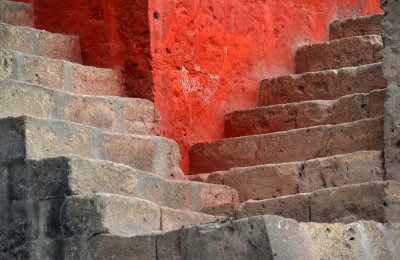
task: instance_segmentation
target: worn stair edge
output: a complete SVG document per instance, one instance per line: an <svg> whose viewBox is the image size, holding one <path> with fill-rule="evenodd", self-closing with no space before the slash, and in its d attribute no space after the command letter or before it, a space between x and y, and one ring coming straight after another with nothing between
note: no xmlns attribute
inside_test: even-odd
<svg viewBox="0 0 400 260"><path fill-rule="evenodd" d="M383 116L371 119L366 119L344 124L318 126L267 134L241 137L219 140L208 143L199 143L193 146L189 152L190 160L190 175L225 170L236 167L254 166L259 165L289 162L302 161L316 158L349 153L366 150L383 150L384 141L383 132Z"/></svg>
<svg viewBox="0 0 400 260"><path fill-rule="evenodd" d="M378 181L332 188L323 189L310 193L305 193L264 200L250 200L239 205L236 210L236 217L238 218L268 214L279 215L300 221L323 222L342 222L347 223L359 220L371 220L379 222L400 222L400 183L389 181Z"/></svg>
<svg viewBox="0 0 400 260"><path fill-rule="evenodd" d="M362 65L380 62L382 59L383 44L381 36L373 35L368 35L364 36L358 36L331 41L330 42L316 43L302 46L297 49L295 57L295 69L297 74L309 72L314 72Z"/></svg>
<svg viewBox="0 0 400 260"><path fill-rule="evenodd" d="M53 259L65 257L69 259L94 259L99 256L105 259L168 259L192 259L194 255L196 259L296 259L308 260L329 259L396 259L400 251L400 223L380 223L369 221L360 221L349 224L337 223L303 223L277 216L258 216L222 223L214 223L189 226L179 230L167 231L128 237L105 234L98 234L88 239L69 238L58 244L54 242L42 247L41 255Z"/></svg>
<svg viewBox="0 0 400 260"><path fill-rule="evenodd" d="M40 159L16 160L2 163L0 167L2 172L7 172L7 176L3 176L2 182L7 188L8 192L3 188L4 196L17 201L30 199L37 200L46 200L50 198L95 193L106 193L138 198L147 200L162 206L182 210L189 210L195 212L202 212L212 206L237 205L239 201L237 193L234 189L225 186L187 181L172 181L153 174L141 171L127 166L106 161L86 159L78 156L64 156Z"/></svg>
<svg viewBox="0 0 400 260"><path fill-rule="evenodd" d="M335 20L330 23L329 28L329 37L330 41L339 39L365 35L382 35L382 28L381 21L382 23L383 14L372 14L372 15L357 17L352 18L343 20Z"/></svg>
<svg viewBox="0 0 400 260"><path fill-rule="evenodd" d="M17 51L0 48L0 61L3 65L0 70L0 79L16 80L34 84L43 85L47 87L63 90L80 94L103 96L125 96L125 91L123 85L122 75L117 71L110 69L92 67L66 61L27 54Z"/></svg>
<svg viewBox="0 0 400 260"><path fill-rule="evenodd" d="M358 93L367 93L373 90L386 88L387 82L383 76L382 69L382 62L354 67L350 67L334 70L288 75L262 81L260 89L258 106L265 106L288 103L293 103L311 100L331 100L339 98L342 96Z"/></svg>
<svg viewBox="0 0 400 260"><path fill-rule="evenodd" d="M0 80L0 117L7 117L27 115L37 117L51 119L59 119L96 127L112 132L148 135L160 135L161 129L161 115L152 102L143 99L103 96L105 97L81 95L23 82L11 80Z"/></svg>
<svg viewBox="0 0 400 260"><path fill-rule="evenodd" d="M375 90L367 94L354 94L342 97L335 100L323 100L305 101L297 103L282 104L233 112L225 115L225 136L226 138L269 133L329 124L337 124L350 122L384 115L385 88L382 90Z"/></svg>
<svg viewBox="0 0 400 260"><path fill-rule="evenodd" d="M55 119L42 119L26 116L20 117L11 117L0 119L0 155L1 161L11 161L15 159L27 159L60 156L74 154L85 158L92 159L106 160L127 165L148 172L154 173L166 178L179 179L185 178L179 166L179 163L181 159L177 143L171 139L155 136L110 133L97 128Z"/></svg>
<svg viewBox="0 0 400 260"><path fill-rule="evenodd" d="M9 25L4 23L0 23L0 48L16 50L24 53L56 59L60 59L82 64L82 57L79 37L53 33L48 32L27 27Z"/></svg>
<svg viewBox="0 0 400 260"><path fill-rule="evenodd" d="M353 153L321 158L299 162L266 165L240 168L235 168L225 171L188 176L190 180L205 183L210 183L228 186L233 188L238 192L241 203L248 200L258 200L274 198L282 196L293 195L299 193L307 193L329 187L337 187L354 184L375 181L380 181L384 180L384 160L382 151L362 151Z"/></svg>
<svg viewBox="0 0 400 260"><path fill-rule="evenodd" d="M22 2L6 1L0 1L0 22L5 23L16 26L20 26L35 27L35 16L33 8L31 4L21 3Z"/></svg>

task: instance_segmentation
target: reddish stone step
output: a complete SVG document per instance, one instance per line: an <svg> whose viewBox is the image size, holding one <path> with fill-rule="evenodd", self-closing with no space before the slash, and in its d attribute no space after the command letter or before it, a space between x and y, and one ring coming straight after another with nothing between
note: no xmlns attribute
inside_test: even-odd
<svg viewBox="0 0 400 260"><path fill-rule="evenodd" d="M254 200L248 201L237 207L236 214L237 218L241 218L250 216L267 214L283 216L301 221L324 222L353 222L359 220L371 220L379 222L400 222L400 183L394 182L380 182L371 182L334 188L330 188L319 190L314 192L288 196L272 199L256 201Z"/></svg>
<svg viewBox="0 0 400 260"><path fill-rule="evenodd" d="M333 40L352 37L356 36L369 35L381 35L382 31L382 27L381 22L382 22L383 14L374 14L372 15L352 18L344 20L335 20L330 23L329 28L329 39Z"/></svg>
<svg viewBox="0 0 400 260"><path fill-rule="evenodd" d="M334 70L307 73L299 75L291 75L279 77L262 81L259 96L259 106L267 106L272 105L298 102L310 100L331 100L339 98L342 96L358 93L367 93L373 90L378 89L386 88L387 83L383 76L382 69L382 63L376 63L355 67L351 67Z"/></svg>
<svg viewBox="0 0 400 260"><path fill-rule="evenodd" d="M34 11L32 5L24 3L9 1L0 1L0 22L5 23L16 26L23 26L34 27L35 23L35 18Z"/></svg>
<svg viewBox="0 0 400 260"><path fill-rule="evenodd" d="M357 66L379 62L382 60L382 56L383 44L381 36L371 35L359 36L321 43L314 43L300 47L296 52L295 61L296 73L300 73L321 71L346 67Z"/></svg>
<svg viewBox="0 0 400 260"><path fill-rule="evenodd" d="M69 61L78 63L82 63L82 58L79 38L77 36L73 36L51 33L44 31L26 27L11 26L11 25L0 23L0 48L16 50L29 54L48 57L48 58L68 60Z"/></svg>
<svg viewBox="0 0 400 260"><path fill-rule="evenodd" d="M223 171L205 174L201 174L188 176L192 181L217 184L228 186L234 188L239 193L239 197L241 201L266 199L295 194L299 193L312 192L319 189L330 187L337 187L352 184L383 180L384 168L383 151L361 151L348 154L334 156L321 158L299 162L276 164L248 167L230 169L229 171Z"/></svg>
<svg viewBox="0 0 400 260"><path fill-rule="evenodd" d="M208 143L200 143L193 146L190 151L190 174L204 173L230 169L236 167L250 166L307 160L316 158L348 153L365 150L383 150L383 117L362 120L354 122L335 125L327 125L268 134L242 137L220 140Z"/></svg>
<svg viewBox="0 0 400 260"><path fill-rule="evenodd" d="M225 116L225 137L233 137L262 134L308 127L320 125L345 123L363 119L376 117L384 115L384 110L385 90L375 90L368 94L356 94L345 96L335 100L324 100L308 101L297 103L283 104L240 111L233 112Z"/></svg>

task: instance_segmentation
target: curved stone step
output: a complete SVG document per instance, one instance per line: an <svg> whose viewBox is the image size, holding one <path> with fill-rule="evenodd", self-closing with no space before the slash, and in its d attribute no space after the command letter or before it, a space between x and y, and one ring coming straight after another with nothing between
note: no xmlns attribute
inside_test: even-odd
<svg viewBox="0 0 400 260"><path fill-rule="evenodd" d="M219 140L208 143L200 143L193 146L189 152L190 160L190 174L204 173L231 169L229 168L299 161L365 150L383 150L383 117L361 120L354 122L335 125L327 125L293 130L262 135L249 136Z"/></svg>
<svg viewBox="0 0 400 260"><path fill-rule="evenodd" d="M0 80L0 117L22 116L26 115L43 118L64 120L96 127L112 132L148 135L159 135L161 130L160 125L161 118L159 113L152 102L142 99L126 98L107 96L102 97L81 95L23 82L11 80Z"/></svg>
<svg viewBox="0 0 400 260"><path fill-rule="evenodd" d="M141 171L127 166L106 161L86 159L78 156L63 156L40 159L15 160L0 167L1 172L7 172L8 177L3 177L2 182L4 186L0 186L0 194L7 194L6 197L11 198L15 201L29 199L37 201L66 196L72 196L95 193L106 193L138 198L150 201L159 205L175 209L202 212L206 211L211 207L226 205L236 206L239 202L237 192L233 189L225 186L187 181L179 181L169 180L156 175ZM4 191L1 187L8 187L8 192Z"/></svg>
<svg viewBox="0 0 400 260"><path fill-rule="evenodd" d="M56 59L52 59L41 56L35 56L12 50L0 48L0 61L3 65L0 69L0 79L16 80L34 84L42 85L50 88L54 88L80 94L104 96L125 96L123 84L122 76L114 70L87 66Z"/></svg>
<svg viewBox="0 0 400 260"><path fill-rule="evenodd" d="M342 97L335 100L322 100L306 101L298 103L281 104L277 105L232 112L225 116L225 138L241 136L263 134L321 125L345 123L368 118L372 118L384 115L384 105L386 89L373 91L368 94L354 94Z"/></svg>
<svg viewBox="0 0 400 260"><path fill-rule="evenodd" d="M99 234L89 238L64 240L59 247L48 246L43 248L41 254L51 259L59 259L67 256L71 259L93 259L99 256L105 259L186 259L230 259L234 260L249 259L296 259L307 260L330 259L396 259L399 253L400 242L400 225L396 223L380 223L369 221L359 221L351 224L335 223L303 223L277 216L258 216L222 223L213 223L190 226L177 230L128 237L109 234Z"/></svg>
<svg viewBox="0 0 400 260"><path fill-rule="evenodd" d="M50 119L40 119L33 117L24 116L20 117L12 117L0 119L0 162L11 162L17 159L25 159L40 158L73 154L86 158L93 159L106 160L124 164L148 172L157 174L167 178L183 178L183 174L179 166L180 158L179 148L175 141L165 138L155 136L141 135L119 134L106 132L96 128L60 120Z"/></svg>
<svg viewBox="0 0 400 260"><path fill-rule="evenodd" d="M297 49L295 57L295 61L296 73L314 72L335 69L346 67L358 66L368 64L379 62L382 60L382 56L383 44L381 36L371 35L367 35L365 36L357 36L328 42L305 45Z"/></svg>
<svg viewBox="0 0 400 260"><path fill-rule="evenodd" d="M389 181L382 181L378 182L371 182L332 188L323 189L310 193L299 194L264 200L251 200L243 203L236 208L236 217L239 218L266 214L279 215L295 219L298 221L327 222L351 222L359 220L371 220L379 222L400 222L400 183Z"/></svg>
<svg viewBox="0 0 400 260"><path fill-rule="evenodd" d="M188 176L191 180L206 183L210 183L223 185L234 188L239 194L240 201L269 199L284 196L310 192L329 187L338 187L347 185L375 181L381 181L384 177L384 160L382 151L361 151L348 154L334 156L321 158L299 162L276 164L248 167L230 169L229 171L223 171L205 174L201 174Z"/></svg>
<svg viewBox="0 0 400 260"><path fill-rule="evenodd" d="M382 35L382 28L381 21L382 23L383 14L372 14L372 15L357 17L344 20L335 20L330 23L329 28L329 38L331 41L333 40L352 37L356 36L369 35Z"/></svg>
<svg viewBox="0 0 400 260"><path fill-rule="evenodd" d="M36 55L56 59L66 60L77 63L82 63L82 58L79 37L52 33L27 27L13 26L4 23L0 23L0 48L16 50L28 54Z"/></svg>
<svg viewBox="0 0 400 260"><path fill-rule="evenodd" d="M388 82L383 78L382 67L382 63L376 63L361 66L344 68L336 70L332 70L294 75L289 75L266 80L262 81L259 96L259 106L267 106L272 105L298 102L310 100L331 100L339 98L342 96L358 93L367 93L373 90L386 88Z"/></svg>
<svg viewBox="0 0 400 260"><path fill-rule="evenodd" d="M33 8L31 4L21 3L22 2L6 1L2 0L0 3L0 22L5 23L16 26L23 26L34 27L35 23L35 16Z"/></svg>

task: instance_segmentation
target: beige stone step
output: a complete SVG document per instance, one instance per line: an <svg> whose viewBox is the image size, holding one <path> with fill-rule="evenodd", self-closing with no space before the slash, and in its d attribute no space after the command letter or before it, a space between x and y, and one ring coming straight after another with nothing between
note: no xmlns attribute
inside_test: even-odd
<svg viewBox="0 0 400 260"><path fill-rule="evenodd" d="M329 36L330 40L334 40L339 39L365 35L382 35L382 28L381 21L382 23L383 14L373 14L366 16L356 17L344 20L335 20L330 23L329 28Z"/></svg>
<svg viewBox="0 0 400 260"><path fill-rule="evenodd" d="M396 259L400 251L400 225L396 223L379 223L371 221L359 221L351 224L335 223L303 223L277 216L259 216L221 223L213 223L190 226L177 230L128 237L109 234L99 234L90 238L84 238L80 240L73 238L64 241L60 250L56 253L53 246L43 248L43 255L48 256L52 259L57 259L61 256L67 256L71 259L94 259L100 256L105 259L176 259L230 259L234 260L251 259L291 259L308 260L331 259Z"/></svg>
<svg viewBox="0 0 400 260"><path fill-rule="evenodd" d="M346 185L376 181L381 181L384 177L384 160L382 151L361 151L348 154L332 156L299 162L276 164L248 167L230 169L229 171L222 171L211 173L187 176L193 181L217 184L228 186L234 188L239 194L240 201L269 199L284 196L310 192L329 187L338 187Z"/></svg>
<svg viewBox="0 0 400 260"><path fill-rule="evenodd" d="M23 82L11 80L0 80L0 117L20 116L26 115L43 118L64 120L96 127L112 132L122 133L159 135L161 130L160 125L161 118L159 113L152 102L142 99L126 98L107 96L91 96L75 94L68 92Z"/></svg>
<svg viewBox="0 0 400 260"><path fill-rule="evenodd" d="M311 193L305 193L264 200L250 200L243 203L236 208L236 217L239 218L265 214L278 215L295 219L298 221L327 222L343 222L347 223L359 220L371 220L379 222L400 222L400 183L389 181L378 181L339 187L322 189Z"/></svg>
<svg viewBox="0 0 400 260"><path fill-rule="evenodd" d="M2 0L0 3L0 22L5 23L16 26L23 26L34 27L35 23L35 16L34 11L32 5L24 3L12 1L6 1Z"/></svg>
<svg viewBox="0 0 400 260"><path fill-rule="evenodd" d="M298 103L281 104L270 106L232 112L225 116L225 138L241 136L263 134L321 125L345 123L368 118L372 118L384 115L385 89L372 91L368 94L354 94L342 97L335 100L323 100L305 101Z"/></svg>
<svg viewBox="0 0 400 260"><path fill-rule="evenodd" d="M249 136L219 140L208 143L200 143L193 146L189 152L190 160L190 174L204 173L231 169L229 168L299 161L366 150L383 150L383 117L361 120L354 122L335 125L326 125L260 135Z"/></svg>
<svg viewBox="0 0 400 260"><path fill-rule="evenodd" d="M170 180L123 165L101 160L91 160L73 155L40 159L15 160L0 167L2 172L7 171L10 177L3 179L2 183L8 187L7 197L12 197L14 201L28 198L37 201L68 196L96 193L107 193L143 199L169 208L197 212L203 212L214 206L231 205L236 206L239 202L237 192L233 189L226 186L195 182ZM0 185L0 194L4 194L2 190Z"/></svg>
<svg viewBox="0 0 400 260"><path fill-rule="evenodd" d="M41 119L33 117L24 116L20 117L12 117L0 119L0 162L10 162L17 159L24 159L41 158L74 154L85 158L92 159L106 160L127 165L148 172L157 174L167 178L183 178L183 174L179 166L180 158L179 148L175 141L165 138L155 136L141 135L120 134L103 131L97 128L87 126L66 121L51 119Z"/></svg>
<svg viewBox="0 0 400 260"><path fill-rule="evenodd" d="M373 90L386 88L387 83L383 76L382 69L382 63L376 63L361 66L344 68L336 70L332 70L294 75L289 75L266 80L262 81L259 96L259 106L267 106L272 105L298 102L310 100L331 100L339 98L342 96L358 93L367 93Z"/></svg>
<svg viewBox="0 0 400 260"><path fill-rule="evenodd" d="M316 43L305 45L297 49L295 57L295 61L296 73L301 73L321 71L341 68L346 67L358 66L368 64L379 62L382 60L382 56L383 44L381 36L371 35L364 36L359 36L331 41L330 42Z"/></svg>
<svg viewBox="0 0 400 260"><path fill-rule="evenodd" d="M56 59L60 59L78 63L82 63L82 58L79 38L75 36L71 36L46 32L42 30L37 30L32 28L19 26L14 26L0 22L0 48L16 50L28 54L36 55Z"/></svg>
<svg viewBox="0 0 400 260"><path fill-rule="evenodd" d="M125 96L122 75L111 69L98 68L94 67L86 66L57 59L52 59L45 57L26 54L18 51L0 48L0 61L3 65L0 69L0 79L16 80L34 84L42 85L50 88L54 88L80 94L104 96Z"/></svg>

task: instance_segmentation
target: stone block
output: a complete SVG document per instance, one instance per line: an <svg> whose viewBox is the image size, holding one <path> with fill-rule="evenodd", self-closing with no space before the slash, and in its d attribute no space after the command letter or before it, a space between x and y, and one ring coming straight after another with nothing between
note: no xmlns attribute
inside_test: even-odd
<svg viewBox="0 0 400 260"><path fill-rule="evenodd" d="M18 2L10 1L0 1L0 22L3 23L10 24L16 26L21 26L34 27L35 23L35 16L33 8L31 4L22 3Z"/></svg>
<svg viewBox="0 0 400 260"><path fill-rule="evenodd" d="M331 41L333 40L352 37L356 36L369 35L382 35L382 28L381 21L382 23L383 14L373 14L371 15L351 18L346 20L335 20L330 23L329 28L329 38Z"/></svg>

